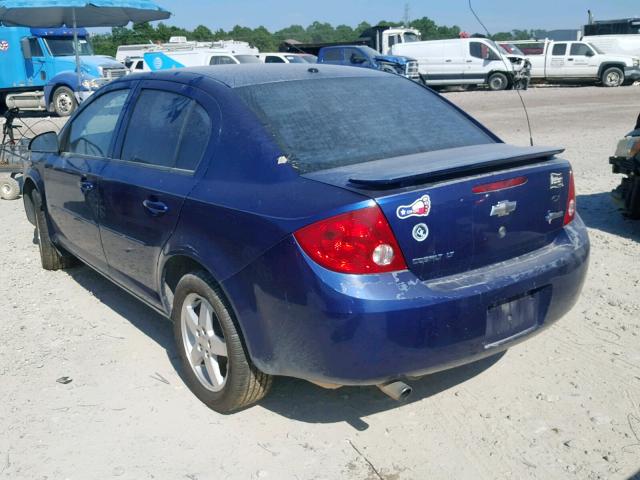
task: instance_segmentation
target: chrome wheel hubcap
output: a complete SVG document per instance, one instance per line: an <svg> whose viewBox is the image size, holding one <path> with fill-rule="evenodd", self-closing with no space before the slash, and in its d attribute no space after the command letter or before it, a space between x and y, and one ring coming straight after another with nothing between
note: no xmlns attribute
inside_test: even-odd
<svg viewBox="0 0 640 480"><path fill-rule="evenodd" d="M7 184L3 184L2 187L2 192L6 195L10 194L11 192L11 187Z"/></svg>
<svg viewBox="0 0 640 480"><path fill-rule="evenodd" d="M70 111L71 110L72 100L68 94L66 93L61 93L57 98L57 104L59 111L66 113Z"/></svg>
<svg viewBox="0 0 640 480"><path fill-rule="evenodd" d="M222 330L214 314L213 307L206 299L192 292L187 296L183 304L181 315L181 327L186 357L193 371L200 382L206 389L215 392L222 390L226 382L228 367L228 357L226 344Z"/></svg>
<svg viewBox="0 0 640 480"><path fill-rule="evenodd" d="M609 73L607 77L607 80L610 85L618 85L620 82L620 77L618 73L612 72L613 73Z"/></svg>

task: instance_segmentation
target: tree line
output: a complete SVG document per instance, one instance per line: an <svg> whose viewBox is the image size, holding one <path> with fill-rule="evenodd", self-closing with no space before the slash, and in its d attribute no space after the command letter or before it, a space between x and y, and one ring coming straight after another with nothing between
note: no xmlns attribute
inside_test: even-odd
<svg viewBox="0 0 640 480"><path fill-rule="evenodd" d="M93 35L93 43L96 54L114 56L119 45L155 43L165 43L173 36L183 36L193 41L235 40L248 42L262 51L277 51L280 44L285 40L294 39L304 43L320 43L347 42L355 40L361 33L373 25L363 21L355 27L343 24L335 27L331 24L316 21L306 27L295 25L273 32L262 26L253 29L237 25L228 31L221 29L213 30L203 25L191 30L159 23L155 26L148 23L137 24L132 27L115 27L110 34ZM420 31L424 40L459 38L461 31L460 27L438 25L427 16L411 21L409 26ZM536 38L544 38L544 30L514 30L513 31L496 33L493 38L500 41ZM376 25L403 26L403 22L381 21Z"/></svg>

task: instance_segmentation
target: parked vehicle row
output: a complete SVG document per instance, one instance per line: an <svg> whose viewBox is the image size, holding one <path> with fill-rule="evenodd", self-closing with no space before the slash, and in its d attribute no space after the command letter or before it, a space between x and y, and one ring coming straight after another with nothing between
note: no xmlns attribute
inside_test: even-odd
<svg viewBox="0 0 640 480"><path fill-rule="evenodd" d="M536 81L574 82L585 82L598 83L606 87L616 87L640 80L640 57L621 54L606 53L594 44L583 41L559 42L545 40L543 41L518 41L510 43L526 53L531 65L531 80Z"/></svg>
<svg viewBox="0 0 640 480"><path fill-rule="evenodd" d="M31 142L31 159L25 171L24 201L27 218L35 225L43 268L62 269L79 259L171 319L187 385L205 404L221 412L231 412L260 400L269 390L274 375L303 378L323 386L376 385L396 400L411 393L404 379L450 368L501 352L544 329L567 313L577 301L587 271L589 244L586 228L576 211L576 194L571 167L558 149L509 146L442 97L399 76L363 68L297 64L217 66L129 75L105 86L81 106L59 134L45 133Z"/></svg>

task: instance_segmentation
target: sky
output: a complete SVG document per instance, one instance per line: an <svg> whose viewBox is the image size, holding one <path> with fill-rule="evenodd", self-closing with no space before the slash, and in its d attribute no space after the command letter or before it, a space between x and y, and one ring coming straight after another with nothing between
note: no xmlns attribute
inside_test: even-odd
<svg viewBox="0 0 640 480"><path fill-rule="evenodd" d="M213 30L220 28L229 30L236 24L253 28L262 25L272 31L294 24L307 25L317 20L335 25L344 24L354 26L364 20L374 24L381 20L401 20L404 15L405 0L323 0L315 2L299 0L157 0L157 3L173 13L173 17L165 23L192 29L201 23ZM632 17L640 17L640 0L537 0L533 2L518 0L472 0L474 8L491 32L538 28L548 30L568 28L579 29L587 20L587 10L591 8L597 20ZM411 18L429 17L439 24L456 25L469 32L479 32L481 28L468 9L468 0L409 0Z"/></svg>

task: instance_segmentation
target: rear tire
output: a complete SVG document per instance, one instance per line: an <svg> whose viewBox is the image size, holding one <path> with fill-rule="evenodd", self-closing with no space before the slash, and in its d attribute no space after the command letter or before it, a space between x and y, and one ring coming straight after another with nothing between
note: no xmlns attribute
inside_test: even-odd
<svg viewBox="0 0 640 480"><path fill-rule="evenodd" d="M499 91L504 90L509 86L509 81L506 75L500 72L496 72L491 75L488 80L488 85L491 91Z"/></svg>
<svg viewBox="0 0 640 480"><path fill-rule="evenodd" d="M181 279L176 287L171 317L174 323L174 333L187 386L206 405L217 412L226 414L258 402L268 393L272 384L272 377L260 371L254 366L246 353L238 330L233 320L231 310L211 276L204 272L200 271L187 274Z"/></svg>
<svg viewBox="0 0 640 480"><path fill-rule="evenodd" d="M10 177L5 178L0 178L0 197L5 200L13 200L17 199L20 195L20 185L18 181Z"/></svg>
<svg viewBox="0 0 640 480"><path fill-rule="evenodd" d="M602 74L601 79L602 85L606 87L618 87L624 84L625 80L625 76L623 71L617 67L610 67L605 70Z"/></svg>
<svg viewBox="0 0 640 480"><path fill-rule="evenodd" d="M56 89L52 98L53 108L56 114L61 117L68 117L75 111L78 105L74 92L67 87L61 86Z"/></svg>
<svg viewBox="0 0 640 480"><path fill-rule="evenodd" d="M68 268L76 264L76 259L68 253L59 251L52 242L50 236L46 212L44 208L40 194L36 189L31 194L31 199L34 205L36 225L36 235L38 242L41 260L42 268L50 271L54 271Z"/></svg>

